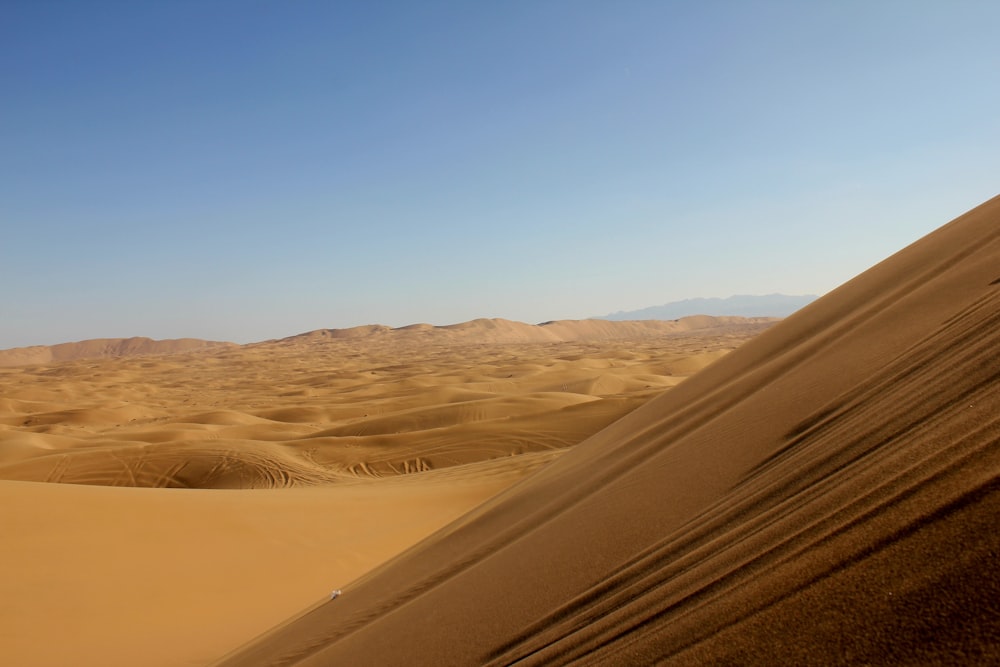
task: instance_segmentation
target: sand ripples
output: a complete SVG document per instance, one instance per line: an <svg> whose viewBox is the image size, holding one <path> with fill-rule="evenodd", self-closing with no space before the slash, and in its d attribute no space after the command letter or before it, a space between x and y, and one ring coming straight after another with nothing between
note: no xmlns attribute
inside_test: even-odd
<svg viewBox="0 0 1000 667"><path fill-rule="evenodd" d="M728 330L716 326L707 333L681 333L626 342L463 342L452 340L456 335L474 336L478 327L490 335L529 326L512 323L486 327L480 323L456 328L418 327L395 331L383 327L333 336L314 334L239 348L221 347L192 354L74 361L55 365L2 369L4 394L0 408L0 479L99 485L200 488L269 488L342 482L351 478L401 475L527 453L560 450L576 443L666 389L768 325L743 323Z"/></svg>

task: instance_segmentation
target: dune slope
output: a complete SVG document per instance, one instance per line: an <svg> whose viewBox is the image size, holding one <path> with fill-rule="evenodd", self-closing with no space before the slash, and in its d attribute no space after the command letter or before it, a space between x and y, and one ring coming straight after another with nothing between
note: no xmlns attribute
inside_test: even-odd
<svg viewBox="0 0 1000 667"><path fill-rule="evenodd" d="M5 535L0 582L0 664L24 666L99 665L106 667L204 665L305 606L326 598L331 589L341 586L495 494L552 455L543 453L416 475L292 489L256 490L150 489L0 480L0 534Z"/></svg>
<svg viewBox="0 0 1000 667"><path fill-rule="evenodd" d="M348 587L343 596L292 619L223 661L223 665L584 664L949 664L1000 661L1000 532L1000 391L1000 197L951 222L784 321L684 383L591 437L563 457Z"/></svg>

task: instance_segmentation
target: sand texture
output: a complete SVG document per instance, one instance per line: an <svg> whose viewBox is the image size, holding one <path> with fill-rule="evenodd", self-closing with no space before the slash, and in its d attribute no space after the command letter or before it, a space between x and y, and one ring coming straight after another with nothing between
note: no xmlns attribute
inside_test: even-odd
<svg viewBox="0 0 1000 667"><path fill-rule="evenodd" d="M554 322L538 326L493 319L446 327L424 325L327 330L246 346L223 345L186 351L174 349L0 368L0 534L4 535L0 588L0 665L206 665L304 608L323 609L330 590L342 587L348 600L352 581L561 456L572 447L727 354L774 323L734 318L688 318L663 323Z"/></svg>
<svg viewBox="0 0 1000 667"><path fill-rule="evenodd" d="M414 547L346 587L342 596L305 611L224 660L222 665L556 665L569 663L618 665L993 664L1000 662L1000 278L1000 201L999 197L960 217L775 326L673 389L638 408Z"/></svg>

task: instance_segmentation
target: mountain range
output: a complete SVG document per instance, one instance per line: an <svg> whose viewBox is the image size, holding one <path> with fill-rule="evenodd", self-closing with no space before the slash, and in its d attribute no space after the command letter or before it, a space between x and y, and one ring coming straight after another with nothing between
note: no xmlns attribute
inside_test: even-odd
<svg viewBox="0 0 1000 667"><path fill-rule="evenodd" d="M621 311L594 318L599 319L620 321L625 320L672 320L694 315L723 315L753 317L786 317L818 298L816 295L788 295L776 293L767 295L736 295L725 298L695 298L677 301L633 311Z"/></svg>

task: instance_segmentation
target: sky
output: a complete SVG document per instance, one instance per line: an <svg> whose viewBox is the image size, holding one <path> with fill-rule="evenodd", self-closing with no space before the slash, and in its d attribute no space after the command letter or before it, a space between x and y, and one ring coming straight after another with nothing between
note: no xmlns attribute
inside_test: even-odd
<svg viewBox="0 0 1000 667"><path fill-rule="evenodd" d="M819 2L737 0L437 2L267 0L128 1L0 0L0 348L108 337L197 338L251 342L313 330L370 324L455 323L486 316L530 322L583 318L689 298L771 293L823 294L1000 191L1000 4L991 0Z"/></svg>

